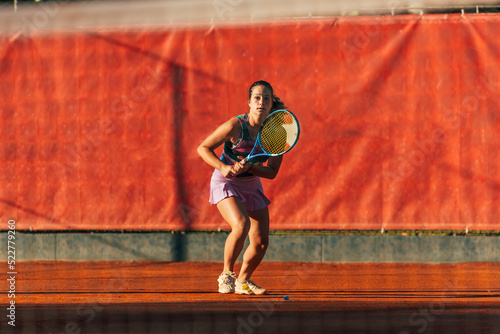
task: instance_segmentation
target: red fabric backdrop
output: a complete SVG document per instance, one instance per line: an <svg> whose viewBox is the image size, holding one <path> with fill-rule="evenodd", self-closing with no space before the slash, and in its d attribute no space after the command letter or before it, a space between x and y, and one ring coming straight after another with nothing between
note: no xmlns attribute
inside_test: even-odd
<svg viewBox="0 0 500 334"><path fill-rule="evenodd" d="M0 174L0 209L2 220L16 219L18 229L214 229L228 227L208 201L208 185L212 170L195 153L201 140L228 118L247 111L247 89L254 80L267 79L301 122L302 132L299 145L286 156L278 178L263 182L271 204L271 229L499 229L500 208L499 111L499 15L416 15L288 20L242 24L155 29L121 29L102 31L0 36L1 113Z"/></svg>

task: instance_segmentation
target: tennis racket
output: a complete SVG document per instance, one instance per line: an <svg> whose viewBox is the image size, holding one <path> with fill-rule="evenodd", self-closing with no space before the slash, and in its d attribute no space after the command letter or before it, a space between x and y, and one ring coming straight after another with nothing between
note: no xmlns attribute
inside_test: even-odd
<svg viewBox="0 0 500 334"><path fill-rule="evenodd" d="M254 158L262 156L276 156L283 155L294 147L298 140L300 132L300 128L298 120L290 111L284 110L276 110L267 116L259 131L254 147L247 157L243 159L243 162L251 161Z"/></svg>

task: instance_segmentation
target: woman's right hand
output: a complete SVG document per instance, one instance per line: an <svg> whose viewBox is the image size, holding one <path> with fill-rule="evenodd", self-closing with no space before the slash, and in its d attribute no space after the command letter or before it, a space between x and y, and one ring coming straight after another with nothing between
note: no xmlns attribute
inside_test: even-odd
<svg viewBox="0 0 500 334"><path fill-rule="evenodd" d="M231 165L226 165L224 164L219 170L224 177L231 179L235 177L237 173L233 166Z"/></svg>

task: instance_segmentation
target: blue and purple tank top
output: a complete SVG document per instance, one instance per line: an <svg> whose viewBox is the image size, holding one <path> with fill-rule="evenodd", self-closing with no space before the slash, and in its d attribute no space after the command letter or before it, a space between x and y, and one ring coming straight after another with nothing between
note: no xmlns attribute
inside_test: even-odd
<svg viewBox="0 0 500 334"><path fill-rule="evenodd" d="M242 130L238 139L235 143L228 141L224 143L224 148L223 152L221 156L221 161L226 164L231 165L241 160L238 156L246 157L252 150L255 144L255 139L252 137L248 128L248 114L237 116L237 117L241 124ZM251 173L244 172L237 177L253 176ZM263 162L268 159L265 157L255 161L251 160L254 162L258 161Z"/></svg>

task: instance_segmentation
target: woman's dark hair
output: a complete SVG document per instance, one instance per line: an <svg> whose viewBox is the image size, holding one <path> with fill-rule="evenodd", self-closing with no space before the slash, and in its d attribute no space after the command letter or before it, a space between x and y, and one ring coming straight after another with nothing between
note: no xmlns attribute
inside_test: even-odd
<svg viewBox="0 0 500 334"><path fill-rule="evenodd" d="M274 91L272 87L268 82L261 80L255 82L250 86L249 91L249 100L251 97L253 88L257 86L262 86L266 88L271 91L272 99L273 103L271 108L271 112L277 110L281 109L285 109L287 108L285 104L278 96L274 95Z"/></svg>

